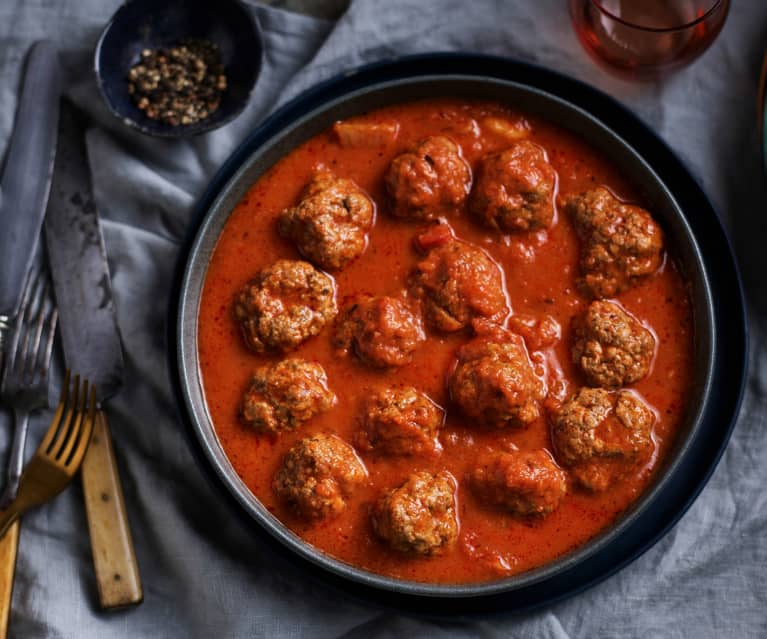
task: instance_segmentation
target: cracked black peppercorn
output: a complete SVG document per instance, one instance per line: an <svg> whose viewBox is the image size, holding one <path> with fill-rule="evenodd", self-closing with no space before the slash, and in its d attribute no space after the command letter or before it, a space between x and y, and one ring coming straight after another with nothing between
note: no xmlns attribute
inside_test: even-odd
<svg viewBox="0 0 767 639"><path fill-rule="evenodd" d="M191 125L207 118L218 109L223 94L228 86L217 45L205 40L187 40L171 47L142 51L140 61L128 71L128 90L137 106L147 117L164 122L172 126Z"/></svg>

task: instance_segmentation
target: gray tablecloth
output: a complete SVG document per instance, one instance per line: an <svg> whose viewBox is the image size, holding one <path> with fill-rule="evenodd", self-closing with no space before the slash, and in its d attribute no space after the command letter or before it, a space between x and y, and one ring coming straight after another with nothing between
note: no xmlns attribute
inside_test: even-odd
<svg viewBox="0 0 767 639"><path fill-rule="evenodd" d="M734 2L723 34L701 60L660 84L632 84L609 77L595 67L576 43L562 0L492 2L488 1L357 0L336 25L279 11L254 7L266 34L266 64L250 107L237 121L208 136L186 142L157 141L130 132L108 114L98 96L88 62L98 33L117 3L100 0L58 1L3 0L0 4L0 153L6 147L14 116L21 63L26 49L36 38L50 37L60 45L73 80L68 93L92 118L88 144L97 201L101 211L127 361L127 381L122 393L111 402L112 423L145 592L145 603L134 609L111 614L99 613L79 486L24 519L11 619L13 637L395 637L399 636L468 637L767 637L767 480L765 412L767 408L767 349L764 342L767 313L767 182L761 173L756 134L756 87L760 62L767 44L767 5L757 0ZM361 63L408 52L471 49L532 60L591 82L615 96L648 121L689 162L726 219L742 266L750 300L751 372L741 416L726 454L702 495L671 533L636 562L605 582L576 597L529 615L456 624L415 620L343 600L270 557L209 486L193 460L176 417L165 364L164 323L171 273L193 202L226 155L275 105L317 81ZM0 426L0 454L8 445L5 424Z"/></svg>

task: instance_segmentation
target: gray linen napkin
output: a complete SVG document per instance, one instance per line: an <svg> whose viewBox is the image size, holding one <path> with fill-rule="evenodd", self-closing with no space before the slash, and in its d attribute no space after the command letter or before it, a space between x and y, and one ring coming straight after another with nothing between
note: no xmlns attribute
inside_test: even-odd
<svg viewBox="0 0 767 639"><path fill-rule="evenodd" d="M662 83L634 84L611 78L597 69L580 49L570 28L564 1L478 1L356 0L337 25L255 6L267 39L266 64L250 107L237 121L210 135L188 142L157 141L127 130L104 109L89 71L90 52L100 29L117 4L98 0L59 3L4 0L0 7L0 152L4 149L12 126L21 59L34 38L51 37L65 50L65 63L76 79L68 95L93 118L88 140L95 193L101 212L126 354L127 383L109 407L145 592L145 602L136 609L108 614L98 613L79 486L24 519L11 621L13 637L400 637L583 637L758 637L767 635L766 463L767 349L765 342L767 255L767 180L762 176L755 131L756 80L767 37L767 6L757 2L735 2L721 37L700 61ZM313 83L366 61L426 50L468 50L490 52L535 61L589 81L617 97L642 116L682 155L710 193L728 224L742 265L751 305L751 372L742 414L729 447L712 480L684 518L659 544L616 576L581 595L533 614L465 623L436 623L408 618L344 600L273 560L210 488L192 458L177 419L165 365L164 323L171 273L192 204L223 159L268 111ZM0 422L0 454L7 448L7 429Z"/></svg>

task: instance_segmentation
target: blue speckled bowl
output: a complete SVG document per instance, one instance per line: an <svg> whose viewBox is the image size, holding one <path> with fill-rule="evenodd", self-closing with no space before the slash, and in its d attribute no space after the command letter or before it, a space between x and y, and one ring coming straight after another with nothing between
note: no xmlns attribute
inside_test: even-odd
<svg viewBox="0 0 767 639"><path fill-rule="evenodd" d="M146 134L160 137L175 138L196 136L221 126L235 118L245 107L255 86L262 64L263 51L262 36L257 21L243 4L235 0L128 0L114 15L104 29L95 50L95 71L99 88L111 112L126 124ZM139 59L142 50L170 46L189 38L209 40L218 46L227 78L227 89L218 108L210 117L191 125L174 126L149 118L137 108L128 92L127 73Z"/></svg>

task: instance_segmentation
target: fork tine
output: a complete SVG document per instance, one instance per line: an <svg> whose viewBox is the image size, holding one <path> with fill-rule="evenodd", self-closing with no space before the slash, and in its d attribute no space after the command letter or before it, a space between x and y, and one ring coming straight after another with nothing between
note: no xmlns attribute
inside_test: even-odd
<svg viewBox="0 0 767 639"><path fill-rule="evenodd" d="M83 381L82 392L77 403L74 422L60 452L55 455L56 459L66 465L80 433L81 426L85 412L85 407L88 396L88 390L89 384L87 379Z"/></svg>
<svg viewBox="0 0 767 639"><path fill-rule="evenodd" d="M26 304L20 308L18 315L18 322L20 334L23 331L20 340L18 351L20 358L18 364L20 376L23 380L26 368L27 354L29 350L30 339L33 339L34 327L34 318L36 301L39 297L40 288L43 284L43 274L41 272L36 275Z"/></svg>
<svg viewBox="0 0 767 639"><path fill-rule="evenodd" d="M26 333L25 346L24 369L22 373L22 378L28 386L33 383L37 368L35 364L38 358L45 316L46 299L49 286L46 278L42 274L36 281L28 309L27 319L33 328Z"/></svg>
<svg viewBox="0 0 767 639"><path fill-rule="evenodd" d="M64 420L53 442L46 450L46 455L53 458L58 457L69 436L75 415L79 399L80 385L80 379L79 375L75 375L71 400L68 404Z"/></svg>
<svg viewBox="0 0 767 639"><path fill-rule="evenodd" d="M15 370L17 365L17 355L19 355L19 344L21 336L22 317L27 311L31 294L33 288L42 277L42 272L30 271L27 275L25 282L21 300L17 315L17 319L14 323L15 327L12 334L10 346L7 351L8 355L8 359L5 364L5 373L3 377L3 383L11 371Z"/></svg>
<svg viewBox="0 0 767 639"><path fill-rule="evenodd" d="M59 401L51 425L45 435L38 449L40 451L47 451L51 445L54 438L59 429L65 410L68 401L69 391L69 385L71 373L69 369L67 369L64 376Z"/></svg>
<svg viewBox="0 0 767 639"><path fill-rule="evenodd" d="M76 447L72 452L70 458L65 464L70 467L78 468L80 465L90 443L93 429L96 417L97 407L96 390L95 385L91 385L87 416L83 422L81 434Z"/></svg>
<svg viewBox="0 0 767 639"><path fill-rule="evenodd" d="M58 319L58 310L55 304L51 301L50 296L51 284L47 281L43 292L35 327L36 335L34 346L30 353L29 362L29 381L30 385L38 384L47 386L48 375L50 367L52 351Z"/></svg>
<svg viewBox="0 0 767 639"><path fill-rule="evenodd" d="M33 310L31 319L34 324L32 331L28 355L26 359L27 367L25 371L28 383L33 384L41 371L38 362L40 358L40 347L45 341L43 338L43 330L45 327L45 321L48 315L48 301L50 285L47 277L42 279L42 286L34 292L39 295L34 298L32 306Z"/></svg>
<svg viewBox="0 0 767 639"><path fill-rule="evenodd" d="M38 364L43 383L47 380L52 359L52 352L58 320L58 308L54 305L45 325L46 335L47 335L44 348L40 352Z"/></svg>

